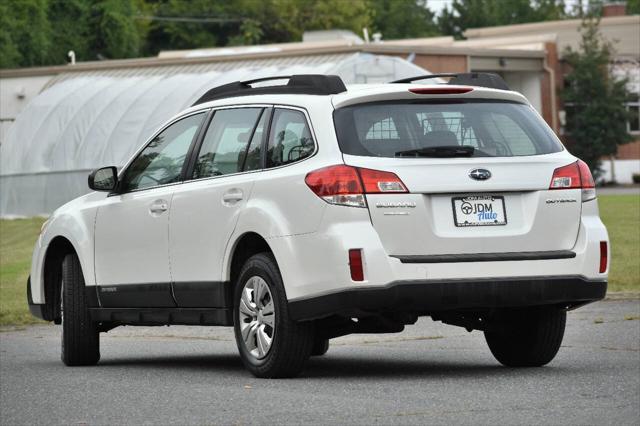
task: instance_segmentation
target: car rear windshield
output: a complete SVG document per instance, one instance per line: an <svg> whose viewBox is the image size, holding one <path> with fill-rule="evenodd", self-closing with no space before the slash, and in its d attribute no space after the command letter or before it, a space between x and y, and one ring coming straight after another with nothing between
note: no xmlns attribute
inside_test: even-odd
<svg viewBox="0 0 640 426"><path fill-rule="evenodd" d="M338 109L333 113L339 144L343 153L360 156L389 157L447 157L451 156L472 157L504 157L538 155L558 152L564 149L553 133L531 107L524 104L500 101L449 101L445 103L436 101L415 103L395 102L360 104Z"/></svg>

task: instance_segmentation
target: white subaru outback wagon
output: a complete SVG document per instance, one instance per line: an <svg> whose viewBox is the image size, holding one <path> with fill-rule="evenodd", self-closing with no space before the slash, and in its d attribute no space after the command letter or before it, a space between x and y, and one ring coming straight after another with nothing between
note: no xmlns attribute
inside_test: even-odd
<svg viewBox="0 0 640 426"><path fill-rule="evenodd" d="M115 167L99 168L88 177L92 192L57 209L45 223L35 247L27 295L32 314L62 325L62 361L67 365L90 365L99 362L99 335L121 325L189 325L234 326L238 350L246 367L257 377L284 377L298 375L309 357L326 353L330 339L348 334L399 332L425 314L445 323L483 331L494 358L506 366L540 366L552 361L562 343L567 311L605 297L609 256L607 232L599 217L594 182L587 165L570 154L523 96L510 90L498 75L470 73L423 76L387 84L346 87L337 76L299 75L233 83L211 89L190 108L163 125L118 173ZM443 79L428 85L415 83L437 77Z"/></svg>

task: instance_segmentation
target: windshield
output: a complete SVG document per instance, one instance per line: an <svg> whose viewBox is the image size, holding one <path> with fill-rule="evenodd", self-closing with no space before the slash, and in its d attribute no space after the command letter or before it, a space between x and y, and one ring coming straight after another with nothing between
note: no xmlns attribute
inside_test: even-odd
<svg viewBox="0 0 640 426"><path fill-rule="evenodd" d="M448 101L444 103L439 101L412 103L406 101L362 104L341 108L333 112L338 139L342 152L349 155L384 157L478 157L482 156L499 157L525 156L547 154L561 151L563 147L552 132L530 106L511 102L483 100L473 101Z"/></svg>

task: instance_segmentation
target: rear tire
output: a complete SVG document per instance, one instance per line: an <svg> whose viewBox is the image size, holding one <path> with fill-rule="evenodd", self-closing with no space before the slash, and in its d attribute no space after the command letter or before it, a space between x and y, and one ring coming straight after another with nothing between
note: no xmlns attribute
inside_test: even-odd
<svg viewBox="0 0 640 426"><path fill-rule="evenodd" d="M510 331L500 332L485 332L485 338L494 357L502 364L509 367L539 367L547 364L555 357L562 343L566 321L566 310L556 308L544 308L518 311L506 315L503 319L504 323L511 327Z"/></svg>
<svg viewBox="0 0 640 426"><path fill-rule="evenodd" d="M99 333L95 325L91 320L86 297L85 283L80 263L76 254L69 254L64 258L62 268L62 293L61 298L62 304L61 308L62 320L62 343L61 360L68 366L77 366L96 365L100 358L99 343Z"/></svg>
<svg viewBox="0 0 640 426"><path fill-rule="evenodd" d="M326 354L329 348L329 339L315 339L311 354L311 356L321 356Z"/></svg>
<svg viewBox="0 0 640 426"><path fill-rule="evenodd" d="M234 303L234 328L236 341L240 355L245 366L255 377L266 378L280 378L297 376L302 370L311 353L314 341L314 325L310 322L297 322L290 319L285 291L281 276L275 260L270 253L260 253L249 258L242 268L235 286ZM241 300L243 305L241 310Z"/></svg>

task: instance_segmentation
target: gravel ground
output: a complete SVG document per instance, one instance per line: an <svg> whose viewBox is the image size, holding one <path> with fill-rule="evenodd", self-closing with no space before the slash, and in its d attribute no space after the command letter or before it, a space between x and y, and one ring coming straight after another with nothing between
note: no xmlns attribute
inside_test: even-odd
<svg viewBox="0 0 640 426"><path fill-rule="evenodd" d="M354 335L333 340L327 356L312 359L301 378L286 380L262 380L253 378L242 367L230 329L179 326L150 328L121 327L102 336L102 360L97 367L65 368L59 360L59 326L36 326L23 329L4 329L0 336L0 425L37 424L461 424L640 424L640 300L599 302L570 313L564 343L556 359L545 368L511 369L501 367L492 357L480 332L469 332L424 318L398 335Z"/></svg>

